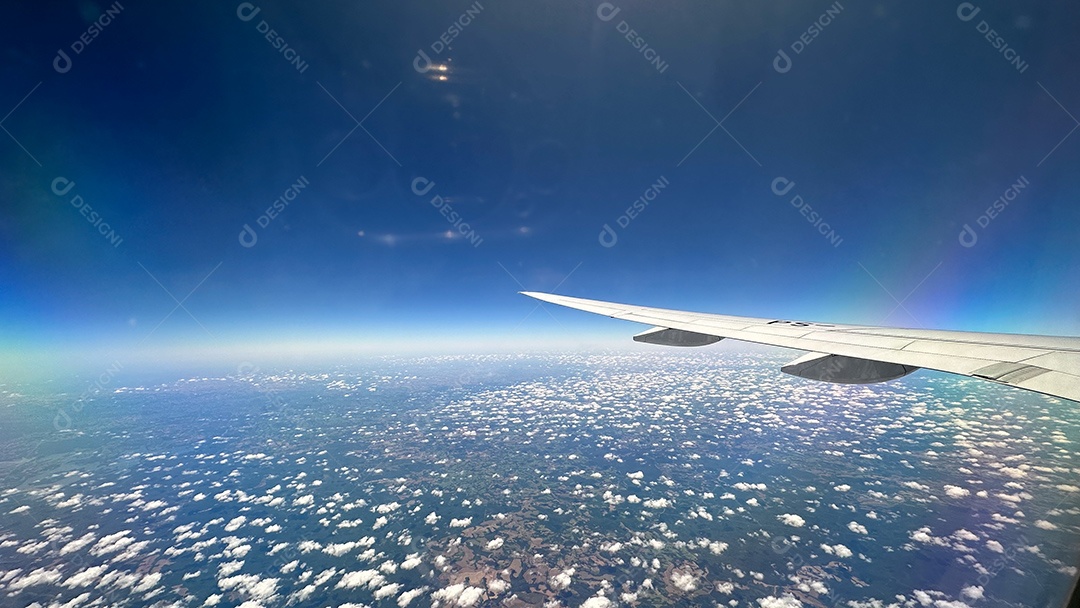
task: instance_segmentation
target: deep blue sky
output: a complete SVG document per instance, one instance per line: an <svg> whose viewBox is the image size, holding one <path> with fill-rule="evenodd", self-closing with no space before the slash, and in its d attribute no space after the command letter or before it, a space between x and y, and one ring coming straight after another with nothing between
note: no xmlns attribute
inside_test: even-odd
<svg viewBox="0 0 1080 608"><path fill-rule="evenodd" d="M598 17L599 2L487 3L439 56L431 47L471 5L466 2L262 3L251 22L239 19L237 2L123 2L123 10L77 55L71 47L110 4L55 2L9 7L2 22L3 69L0 134L0 343L8 366L55 352L84 352L86 360L138 358L141 349L195 348L208 352L254 343L362 344L370 348L422 350L439 342L483 350L494 341L578 345L634 333L642 328L561 310L544 311L516 292L522 288L685 309L826 321L1078 335L1080 150L1079 113L1080 6L983 6L970 22L958 18L958 2L848 3L798 55L791 47L831 5L823 2L657 3L620 1L610 22ZM454 227L428 201L442 195L482 239L479 246L444 234ZM302 175L310 184L268 227L256 227L257 218ZM670 185L624 229L616 218L662 176ZM985 228L976 219L1021 176L1030 185ZM78 194L123 238L116 248L69 202ZM789 201L798 194L843 238L835 248ZM302 74L258 32L263 20L308 64ZM1028 67L1021 72L979 32L984 20ZM661 72L619 32L632 27L667 67ZM420 48L447 70L420 73L412 66ZM605 222L619 230L616 246L602 247L598 237ZM258 242L248 249L237 239L245 223L257 228ZM966 222L978 231L976 246L963 247L958 237ZM777 176L796 183L783 198L770 190ZM794 60L786 74L773 69L779 48ZM410 191L418 176L436 183L424 197ZM59 48L73 59L70 71L53 69ZM63 197L52 192L58 176L75 183Z"/></svg>

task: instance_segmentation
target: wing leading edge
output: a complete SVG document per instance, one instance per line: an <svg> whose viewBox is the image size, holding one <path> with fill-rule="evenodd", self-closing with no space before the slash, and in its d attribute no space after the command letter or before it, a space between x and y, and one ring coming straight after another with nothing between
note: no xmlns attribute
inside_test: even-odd
<svg viewBox="0 0 1080 608"><path fill-rule="evenodd" d="M520 292L538 300L606 316L651 325L655 327L634 337L636 341L673 346L701 346L726 338L809 351L806 355L783 367L784 372L816 380L850 383L878 382L898 378L920 368L924 368L973 377L1080 402L1080 338L913 329L831 324L711 314L638 306L535 292Z"/></svg>

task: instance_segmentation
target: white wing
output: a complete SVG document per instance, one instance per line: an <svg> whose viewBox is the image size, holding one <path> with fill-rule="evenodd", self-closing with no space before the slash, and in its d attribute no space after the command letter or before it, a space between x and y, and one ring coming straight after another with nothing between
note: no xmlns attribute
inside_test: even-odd
<svg viewBox="0 0 1080 608"><path fill-rule="evenodd" d="M923 367L992 381L1080 402L1080 338L912 329L813 323L763 318L740 317L645 307L533 292L520 292L536 299L580 310L656 326L634 337L636 341L673 346L700 346L726 338L803 350L811 352L781 368L784 372L810 379L846 383L869 383L895 379Z"/></svg>

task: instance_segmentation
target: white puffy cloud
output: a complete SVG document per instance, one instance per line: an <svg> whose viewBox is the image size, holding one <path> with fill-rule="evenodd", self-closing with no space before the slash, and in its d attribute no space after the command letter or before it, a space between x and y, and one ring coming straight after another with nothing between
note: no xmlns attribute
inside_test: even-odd
<svg viewBox="0 0 1080 608"><path fill-rule="evenodd" d="M796 514L783 514L776 517L784 524L794 527L801 527L805 525L805 519Z"/></svg>
<svg viewBox="0 0 1080 608"><path fill-rule="evenodd" d="M504 538L497 538L490 541L486 544L486 550L496 550L502 547L504 543Z"/></svg>
<svg viewBox="0 0 1080 608"><path fill-rule="evenodd" d="M697 579L692 572L683 572L676 570L672 572L671 578L673 584L679 591L688 592L695 590L697 587Z"/></svg>
<svg viewBox="0 0 1080 608"><path fill-rule="evenodd" d="M462 608L467 608L476 605L484 593L485 589L478 587L473 587L460 583L437 590L431 594L432 599L446 601Z"/></svg>
<svg viewBox="0 0 1080 608"><path fill-rule="evenodd" d="M104 565L99 565L87 568L73 575L63 582L63 586L70 588L89 586L97 581L108 567Z"/></svg>
<svg viewBox="0 0 1080 608"><path fill-rule="evenodd" d="M571 567L552 577L549 581L550 586L558 590L567 589L572 583L572 578L575 572L575 568Z"/></svg>
<svg viewBox="0 0 1080 608"><path fill-rule="evenodd" d="M379 588L374 591L373 596L376 600L397 595L403 585L395 583L388 584Z"/></svg>
<svg viewBox="0 0 1080 608"><path fill-rule="evenodd" d="M970 495L970 490L962 487L951 485L945 485L944 487L945 493L948 497L953 498L962 498Z"/></svg>
<svg viewBox="0 0 1080 608"><path fill-rule="evenodd" d="M830 545L826 544L822 544L821 547L826 553L842 558L851 557L853 554L851 550L842 544Z"/></svg>
<svg viewBox="0 0 1080 608"><path fill-rule="evenodd" d="M982 599L984 595L984 588L981 586L965 586L961 591L961 595L968 598L975 600Z"/></svg>
<svg viewBox="0 0 1080 608"><path fill-rule="evenodd" d="M363 570L345 573L335 587L349 589L363 586L372 589L382 586L386 581L384 576L374 569Z"/></svg>
<svg viewBox="0 0 1080 608"><path fill-rule="evenodd" d="M763 598L759 598L757 601L760 607L761 608L802 608L803 604L798 600L788 593L781 597L770 596Z"/></svg>
<svg viewBox="0 0 1080 608"><path fill-rule="evenodd" d="M848 523L848 529L855 533L865 535L869 533L866 527L857 522L853 521Z"/></svg>
<svg viewBox="0 0 1080 608"><path fill-rule="evenodd" d="M415 599L427 591L427 587L416 589L402 592L397 599L397 603L400 608L405 608Z"/></svg>

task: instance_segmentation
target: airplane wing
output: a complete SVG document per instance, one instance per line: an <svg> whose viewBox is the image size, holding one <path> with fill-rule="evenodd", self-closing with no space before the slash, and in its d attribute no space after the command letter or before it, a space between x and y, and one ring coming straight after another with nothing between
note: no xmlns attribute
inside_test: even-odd
<svg viewBox="0 0 1080 608"><path fill-rule="evenodd" d="M781 368L783 372L813 380L858 384L880 382L901 377L921 368L942 371L1000 383L1074 401L1080 401L1080 338L1069 337L1005 334L830 324L775 319L731 316L638 306L535 292L520 292L538 300L589 312L655 326L635 336L635 341L672 346L702 346L727 338L801 350L810 352Z"/></svg>

